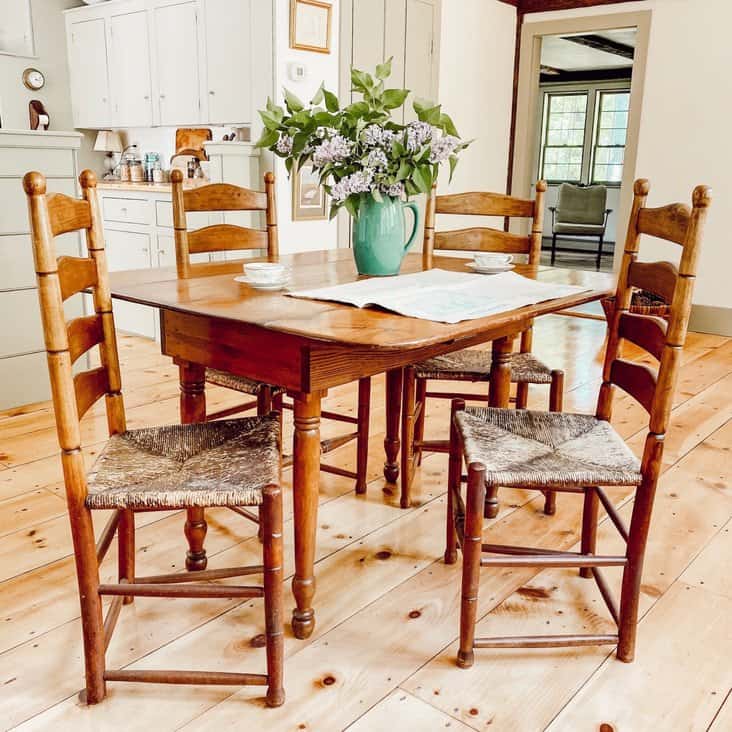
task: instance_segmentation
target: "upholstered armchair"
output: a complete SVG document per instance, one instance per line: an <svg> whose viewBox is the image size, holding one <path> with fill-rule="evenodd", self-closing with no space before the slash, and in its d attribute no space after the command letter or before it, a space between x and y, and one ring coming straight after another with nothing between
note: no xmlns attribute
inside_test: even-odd
<svg viewBox="0 0 732 732"><path fill-rule="evenodd" d="M606 208L607 190L604 185L583 186L563 182L559 189L557 205L550 207L552 218L552 238L551 265L555 263L558 236L565 237L598 237L598 248L596 258L596 269L600 269L604 239L609 215L613 209Z"/></svg>

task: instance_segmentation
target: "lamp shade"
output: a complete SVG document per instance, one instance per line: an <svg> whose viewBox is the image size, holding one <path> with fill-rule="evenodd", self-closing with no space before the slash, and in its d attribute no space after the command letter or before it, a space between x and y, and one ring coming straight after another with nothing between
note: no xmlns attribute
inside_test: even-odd
<svg viewBox="0 0 732 732"><path fill-rule="evenodd" d="M118 133L110 130L100 130L97 135L94 147L94 151L100 151L118 153L122 152L122 146L120 137Z"/></svg>

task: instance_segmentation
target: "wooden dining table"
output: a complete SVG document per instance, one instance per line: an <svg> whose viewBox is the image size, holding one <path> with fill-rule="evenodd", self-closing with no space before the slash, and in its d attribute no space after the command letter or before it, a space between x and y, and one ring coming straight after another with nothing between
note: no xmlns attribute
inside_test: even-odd
<svg viewBox="0 0 732 732"><path fill-rule="evenodd" d="M112 298L160 308L161 350L179 366L181 422L188 423L205 420L205 368L210 367L284 387L294 401L293 474L295 569L292 588L296 604L291 620L297 638L308 638L314 630L315 559L319 479L321 402L329 389L368 376L386 372L385 480L397 480L403 367L416 361L491 341L493 358L488 399L492 406L508 406L510 385L509 358L516 335L530 326L535 317L575 307L608 295L614 287L613 274L517 264L516 273L544 282L581 285L588 290L507 312L453 324L447 324L406 317L375 308L359 308L333 302L291 298L284 291L261 291L233 280L241 271L241 261L212 264L205 276L179 280L174 267L110 273ZM285 255L279 259L292 267L291 289L321 287L355 281L358 277L349 248ZM186 565L191 571L206 567L205 536L207 523L202 509L189 509L185 529L188 546ZM463 258L434 256L432 267L467 272ZM422 271L421 254L406 255L401 273Z"/></svg>

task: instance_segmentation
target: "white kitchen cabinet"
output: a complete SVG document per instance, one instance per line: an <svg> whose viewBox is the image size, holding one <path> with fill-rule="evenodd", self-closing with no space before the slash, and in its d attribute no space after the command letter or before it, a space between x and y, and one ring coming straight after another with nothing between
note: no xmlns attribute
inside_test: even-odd
<svg viewBox="0 0 732 732"><path fill-rule="evenodd" d="M253 101L250 91L252 84L251 0L204 0L205 11L208 118L211 123L244 124L251 122Z"/></svg>
<svg viewBox="0 0 732 732"><path fill-rule="evenodd" d="M154 26L154 52L158 102L158 125L165 126L196 123L202 119L200 102L198 2L185 2L157 7L153 10Z"/></svg>
<svg viewBox="0 0 732 732"><path fill-rule="evenodd" d="M148 127L153 125L153 114L148 24L147 13L143 8L134 12L116 13L111 15L109 21L110 43L110 72L114 121L117 126L134 127Z"/></svg>
<svg viewBox="0 0 732 732"><path fill-rule="evenodd" d="M410 89L414 97L432 100L437 100L438 65L435 61L435 49L437 41L439 21L438 9L434 0L406 0L405 46L404 87ZM405 122L417 118L410 105L405 111Z"/></svg>
<svg viewBox="0 0 732 732"><path fill-rule="evenodd" d="M68 47L73 117L75 126L81 128L109 126L112 122L108 65L106 24L104 18L93 18L67 24Z"/></svg>

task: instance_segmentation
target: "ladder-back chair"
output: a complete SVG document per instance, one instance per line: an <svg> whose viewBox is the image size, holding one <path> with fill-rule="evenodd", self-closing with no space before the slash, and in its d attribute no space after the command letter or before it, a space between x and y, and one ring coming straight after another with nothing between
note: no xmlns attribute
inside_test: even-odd
<svg viewBox="0 0 732 732"><path fill-rule="evenodd" d="M475 252L495 252L526 256L529 265L538 265L540 260L544 197L547 187L544 180L536 182L536 199L522 199L497 193L477 192L437 196L434 186L427 203L423 255L424 269L432 267L434 250L451 250ZM488 401L488 394L464 394L453 392L427 391L428 380L476 382L490 382L492 355L486 351L465 349L429 359L405 368L403 387L401 502L402 507L410 506L410 489L416 466L420 462L423 451L448 452L449 440L423 440L427 397L448 399L461 398L474 401ZM551 370L532 354L533 330L530 326L520 336L520 351L512 354L510 359L511 381L516 384L516 408L526 409L529 384L549 384L549 410L562 411L564 373L559 370ZM477 227L447 231L435 231L435 214L506 217L531 220L529 235L521 235L486 227ZM547 491L545 513L555 513L555 495ZM486 506L486 516L494 518L498 509L497 503L489 501Z"/></svg>
<svg viewBox="0 0 732 732"><path fill-rule="evenodd" d="M680 361L687 331L703 226L711 200L710 189L701 185L693 191L693 205L676 204L647 209L648 181L635 182L633 205L617 289L617 307L611 321L596 412L595 416L486 408L466 408L462 400L454 400L450 455L446 563L456 562L456 546L462 546L463 560L459 666L473 665L473 648L536 648L600 644L617 645L617 658L628 663L634 659L641 576L654 498L661 469L665 434L668 428ZM579 567L581 576L594 578L619 632L612 634L593 634L488 638L474 638L480 567ZM583 495L581 551L575 552L483 543L483 505L485 492L498 486L562 490ZM640 461L609 424L614 389L621 388L649 412L649 429ZM653 236L682 247L678 267L668 262L642 262L637 259L642 233ZM601 503L626 544L626 552L618 555L597 554L598 509ZM634 314L629 311L633 287L651 291L671 303L669 321L650 315ZM635 494L630 525L627 529L613 504L600 486L634 486ZM622 358L621 343L627 340L644 350L658 362L657 370ZM623 567L623 576L619 607L600 568ZM461 488L463 458L468 466L466 499L463 504Z"/></svg>
<svg viewBox="0 0 732 732"><path fill-rule="evenodd" d="M127 430L101 219L94 173L85 170L80 177L83 200L60 194L46 194L46 178L39 172L26 173L22 184L27 195L38 290L80 597L86 679L84 700L91 705L105 698L107 681L267 686L267 705L283 704L282 545L282 507L280 486L280 432L278 415L191 425L179 425ZM267 674L168 670L107 669L104 656L123 604L130 604L136 596L199 598L264 598ZM258 506L263 524L263 565L140 577L135 572L135 511L212 507ZM103 396L105 401L110 439L88 476L85 468L79 420ZM54 237L74 231L85 231L87 257L56 256ZM85 290L93 294L94 313L65 322L63 301ZM100 584L99 567L116 535L118 543L118 584ZM263 586L216 585L211 580L263 573ZM97 345L101 365L74 373L73 366ZM112 516L99 536L95 538L92 510L112 510ZM112 597L105 619L102 615L102 597Z"/></svg>
<svg viewBox="0 0 732 732"><path fill-rule="evenodd" d="M265 193L227 184L212 184L188 190L184 189L182 171L174 170L171 176L178 276L183 279L221 271L212 263L191 263L191 254L259 250L265 254L270 262L279 259L276 216L275 179L271 172L265 173ZM321 445L321 454L325 454L353 440L357 442L356 472L321 463L322 470L356 480L356 493L366 492L371 378L365 377L359 380L357 417L324 410L321 417L354 425L353 431L324 440ZM256 400L208 414L206 420L213 420L255 408L260 416L273 410L292 409L292 404L283 400L284 391L281 387L211 368L206 368L206 382L256 397ZM188 230L186 214L190 212L214 212L263 211L266 215L266 231L230 224L217 224L193 231ZM291 462L291 456L285 458L286 466Z"/></svg>

